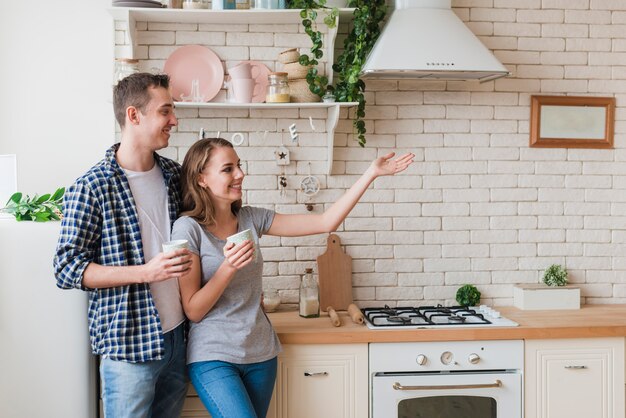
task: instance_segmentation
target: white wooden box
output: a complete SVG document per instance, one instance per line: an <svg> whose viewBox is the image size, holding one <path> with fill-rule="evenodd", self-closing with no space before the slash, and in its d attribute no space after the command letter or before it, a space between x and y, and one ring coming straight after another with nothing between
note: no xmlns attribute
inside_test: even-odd
<svg viewBox="0 0 626 418"><path fill-rule="evenodd" d="M514 286L514 306L523 310L539 310L562 309L580 309L580 288L571 285L556 287L551 287L544 284L524 284Z"/></svg>

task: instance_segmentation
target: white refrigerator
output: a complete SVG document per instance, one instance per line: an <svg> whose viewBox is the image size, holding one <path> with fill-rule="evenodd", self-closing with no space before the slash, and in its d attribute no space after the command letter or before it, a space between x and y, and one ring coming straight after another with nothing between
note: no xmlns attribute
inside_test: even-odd
<svg viewBox="0 0 626 418"><path fill-rule="evenodd" d="M87 294L79 290L62 290L56 287L52 266L52 260L60 226L59 222L36 223L32 222L17 222L12 218L0 219L0 418L46 418L53 417L76 418L95 418L97 414L96 372L95 359L90 352L87 321Z"/></svg>

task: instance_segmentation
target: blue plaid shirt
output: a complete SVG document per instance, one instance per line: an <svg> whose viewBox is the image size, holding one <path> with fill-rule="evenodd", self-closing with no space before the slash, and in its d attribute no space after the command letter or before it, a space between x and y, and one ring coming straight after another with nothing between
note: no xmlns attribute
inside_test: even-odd
<svg viewBox="0 0 626 418"><path fill-rule="evenodd" d="M88 317L90 337L93 352L119 361L138 362L161 359L164 354L162 329L148 284L136 284L111 288L89 289L82 284L84 270L91 261L106 266L124 266L145 264L140 229L135 204L125 173L115 159L115 153L120 144L115 144L106 152L106 156L70 187L64 196L61 230L54 259L54 269L58 287L65 289L76 288L89 291L89 308ZM172 224L178 215L180 200L180 164L155 154L155 158L161 169L168 188L170 220Z"/></svg>

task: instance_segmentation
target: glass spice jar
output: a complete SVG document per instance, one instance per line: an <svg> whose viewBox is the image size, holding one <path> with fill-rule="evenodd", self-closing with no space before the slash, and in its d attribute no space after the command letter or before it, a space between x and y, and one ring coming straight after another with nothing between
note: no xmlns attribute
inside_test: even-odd
<svg viewBox="0 0 626 418"><path fill-rule="evenodd" d="M266 99L266 103L286 103L290 102L290 94L287 75L289 75L285 72L273 72L268 74L268 80L269 84L267 88Z"/></svg>
<svg viewBox="0 0 626 418"><path fill-rule="evenodd" d="M208 9L209 4L209 0L183 0L182 7L184 9Z"/></svg>
<svg viewBox="0 0 626 418"><path fill-rule="evenodd" d="M319 288L316 280L313 275L313 268L306 268L305 273L302 277L299 292L299 316L306 318L310 318L319 317L320 315Z"/></svg>
<svg viewBox="0 0 626 418"><path fill-rule="evenodd" d="M138 62L139 63L138 59L119 58L115 59L114 80L115 85L122 79L132 74L139 72Z"/></svg>

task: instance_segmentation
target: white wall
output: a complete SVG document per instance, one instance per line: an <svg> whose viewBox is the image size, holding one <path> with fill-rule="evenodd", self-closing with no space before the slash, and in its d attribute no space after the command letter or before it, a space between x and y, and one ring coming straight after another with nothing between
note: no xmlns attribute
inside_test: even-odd
<svg viewBox="0 0 626 418"><path fill-rule="evenodd" d="M237 149L247 171L245 200L250 204L275 208L280 211L305 213L306 198L298 190L299 181L310 171L321 179L322 191L312 199L317 212L334 201L363 171L371 159L391 149L416 152L417 163L399 177L378 179L338 232L353 260L353 295L360 305L434 303L452 301L457 288L464 283L475 283L483 294L483 303L512 304L513 284L538 282L543 269L554 263L565 264L587 303L624 303L626 299L626 172L624 100L626 95L626 2L619 0L453 0L453 9L513 73L511 77L486 83L423 81L419 80L367 82L367 147L361 150L353 140L351 122L344 116L335 132L333 176L325 173L324 112L253 110L178 110L180 124L166 153L181 160L202 126L211 134L219 130L226 137L241 131L247 140ZM203 44L213 49L229 66L246 59L260 60L277 69L276 56L283 49L297 47L304 51L311 42L298 25L248 25L146 24L140 21L138 57L144 67L161 67L172 51L184 44ZM615 150L529 149L529 98L533 94L616 96ZM325 236L297 239L262 238L266 286L279 288L283 302L296 303L299 277L306 267L315 267L315 258L324 251ZM295 122L301 132L299 144L286 143L291 150L292 164L287 167L288 192L282 197L277 189L279 168L274 164L272 150L281 144L280 130ZM308 126L308 115L315 119L319 130L313 133ZM118 27L116 42L124 43L123 28ZM265 140L257 131L272 131Z"/></svg>
<svg viewBox="0 0 626 418"><path fill-rule="evenodd" d="M69 184L102 156L106 147L113 142L114 126L112 113L110 83L113 65L113 41L112 20L107 11L110 0L0 1L0 154L17 154L18 190L28 194L43 194ZM64 292L56 288L51 269L53 251L60 224L18 224L11 220L0 220L0 246L3 256L0 265L1 298L0 343L0 416L11 418L57 416L84 418L96 415L95 369L88 342L86 294L78 291Z"/></svg>
<svg viewBox="0 0 626 418"><path fill-rule="evenodd" d="M67 185L102 156L106 147L113 142L114 121L112 114L110 81L113 67L113 43L112 20L106 9L112 4L107 0L33 0L29 1L4 1L0 3L0 51L2 58L0 69L0 154L17 154L18 176L18 190L30 194L50 192L61 186Z"/></svg>

